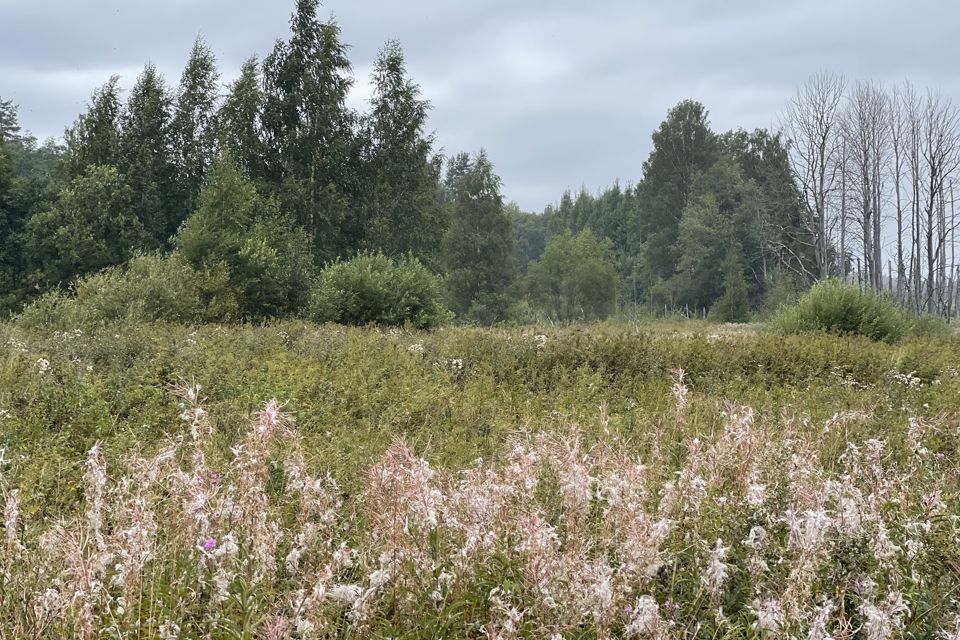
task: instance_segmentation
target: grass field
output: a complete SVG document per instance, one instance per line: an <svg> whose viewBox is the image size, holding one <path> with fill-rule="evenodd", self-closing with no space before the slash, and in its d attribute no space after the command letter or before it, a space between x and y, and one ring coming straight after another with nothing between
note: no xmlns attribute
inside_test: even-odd
<svg viewBox="0 0 960 640"><path fill-rule="evenodd" d="M47 334L0 326L0 442L7 531L0 556L0 634L4 637L516 637L601 638L638 637L957 638L960 633L960 508L957 489L960 338L914 339L895 345L824 335L779 337L750 326L721 327L693 322L636 326L451 328L425 333L283 323L259 327L136 325Z"/></svg>

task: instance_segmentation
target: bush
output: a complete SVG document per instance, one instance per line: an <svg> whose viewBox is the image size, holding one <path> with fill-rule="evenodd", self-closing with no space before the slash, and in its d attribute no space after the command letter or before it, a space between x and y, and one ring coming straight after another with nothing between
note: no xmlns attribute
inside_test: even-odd
<svg viewBox="0 0 960 640"><path fill-rule="evenodd" d="M73 284L71 292L55 291L46 294L27 307L17 318L20 326L63 330L100 325L127 320L143 322L163 321L189 323L205 319L198 291L197 274L177 255L162 257L154 255L142 255L134 258L124 267L112 267L80 279Z"/></svg>
<svg viewBox="0 0 960 640"><path fill-rule="evenodd" d="M737 249L730 248L723 266L723 293L710 309L709 314L711 320L724 323L741 323L748 322L750 318L750 312L747 285Z"/></svg>
<svg viewBox="0 0 960 640"><path fill-rule="evenodd" d="M574 236L569 230L553 237L548 243L541 257L529 264L526 285L531 302L550 318L560 320L595 320L607 318L614 311L618 284L617 272L612 259L612 244L609 240L596 237L591 230L587 229Z"/></svg>
<svg viewBox="0 0 960 640"><path fill-rule="evenodd" d="M441 304L442 292L440 279L425 268L417 259L412 257L397 262L381 254L363 253L348 261L331 263L320 273L311 297L309 317L316 322L333 322L360 326L371 324L401 326L408 324L416 328L435 327L449 320L453 315Z"/></svg>
<svg viewBox="0 0 960 640"><path fill-rule="evenodd" d="M928 314L922 314L912 318L908 330L908 335L916 337L935 337L937 338L946 337L952 334L952 330L948 322L941 317Z"/></svg>
<svg viewBox="0 0 960 640"><path fill-rule="evenodd" d="M792 334L810 331L823 331L837 333L841 335L861 335L876 341L896 342L906 336L911 325L908 315L891 298L868 291L862 292L855 286L832 279L818 283L794 305L781 308L771 321L772 328L782 333Z"/></svg>

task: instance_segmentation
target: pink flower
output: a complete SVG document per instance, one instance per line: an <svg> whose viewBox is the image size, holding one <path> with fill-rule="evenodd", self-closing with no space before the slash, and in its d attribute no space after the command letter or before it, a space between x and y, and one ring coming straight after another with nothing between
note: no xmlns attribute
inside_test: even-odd
<svg viewBox="0 0 960 640"><path fill-rule="evenodd" d="M206 540L203 545L203 550L208 552L212 550L217 544L217 540L211 537Z"/></svg>

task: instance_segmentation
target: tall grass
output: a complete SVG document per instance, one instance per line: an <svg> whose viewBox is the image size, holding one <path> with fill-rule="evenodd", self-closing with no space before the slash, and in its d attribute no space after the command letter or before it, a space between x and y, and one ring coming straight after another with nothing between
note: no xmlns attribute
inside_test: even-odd
<svg viewBox="0 0 960 640"><path fill-rule="evenodd" d="M4 486L5 537L0 553L0 629L5 637L251 637L276 638L345 637L605 638L782 637L832 638L957 637L960 531L956 453L957 426L945 421L912 419L888 439L850 440L836 461L824 456L823 436L871 418L865 413L847 411L815 425L787 416L778 421L761 420L748 406L728 403L721 414L722 427L715 435L672 442L655 435L646 454L609 432L589 442L577 428L516 431L494 461L478 460L463 469L435 468L398 437L367 467L357 491L347 494L333 478L310 464L294 420L274 400L264 405L223 458L214 443L223 430L203 407L198 387L177 387L184 430L149 455L135 450L110 461L96 444L84 461L82 499L76 510L52 521L21 514L18 503L29 487ZM676 433L684 433L692 403L682 371L676 371L672 388Z"/></svg>

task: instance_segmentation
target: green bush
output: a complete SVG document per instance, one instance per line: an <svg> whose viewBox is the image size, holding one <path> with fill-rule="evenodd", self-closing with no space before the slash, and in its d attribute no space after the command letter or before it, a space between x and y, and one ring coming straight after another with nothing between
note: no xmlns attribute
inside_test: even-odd
<svg viewBox="0 0 960 640"><path fill-rule="evenodd" d="M781 308L771 320L772 327L780 333L791 334L813 331L823 331L847 335L861 335L876 341L897 342L907 335L912 323L908 315L891 298L868 291L861 292L858 287L833 279L818 283L794 305Z"/></svg>
<svg viewBox="0 0 960 640"><path fill-rule="evenodd" d="M150 322L157 321L192 323L206 319L198 292L197 274L177 255L162 257L154 255L141 255L134 258L124 267L112 267L80 279L73 284L71 292L53 291L43 296L27 307L18 318L20 326L61 330L95 326L122 321Z"/></svg>
<svg viewBox="0 0 960 640"><path fill-rule="evenodd" d="M313 291L308 314L312 320L362 326L369 324L403 326L408 324L416 328L435 327L449 320L452 314L442 306L442 291L440 279L429 271L415 257L395 261L381 254L364 253L348 261L331 263L320 273Z"/></svg>
<svg viewBox="0 0 960 640"><path fill-rule="evenodd" d="M221 321L286 317L300 312L306 304L310 281L315 273L306 232L280 210L276 199L262 197L251 182L245 178L228 155L216 161L201 192L198 210L185 221L177 236L178 251L193 268L204 275L205 286L201 297L213 316Z"/></svg>
<svg viewBox="0 0 960 640"><path fill-rule="evenodd" d="M927 314L922 314L911 319L908 331L908 335L918 337L946 337L952 334L952 329L946 320L939 316Z"/></svg>

